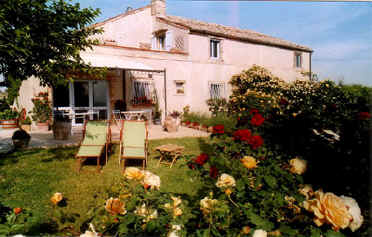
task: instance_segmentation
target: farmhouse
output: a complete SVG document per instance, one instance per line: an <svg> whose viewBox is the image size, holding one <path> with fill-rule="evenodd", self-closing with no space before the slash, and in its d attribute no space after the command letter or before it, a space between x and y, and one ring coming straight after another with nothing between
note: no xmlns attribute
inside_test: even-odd
<svg viewBox="0 0 372 237"><path fill-rule="evenodd" d="M82 58L95 67L107 67L109 71L105 80L83 79L74 81L69 87L48 89L54 109L67 110L73 113L92 111L96 111L100 118L111 118L112 110L117 109L132 111L153 111L157 103L164 115L175 110L181 111L184 106L189 105L193 111L208 111L206 100L212 98L221 98L229 96L231 89L228 83L231 76L255 64L265 67L278 76L289 81L301 77L301 72L311 72L311 59L312 49L287 41L252 31L173 16L166 14L166 0L151 0L150 5L138 9L128 10L124 13L93 25L104 30L103 34L97 36L100 44L81 53ZM47 89L40 87L36 77L23 82L18 100L19 106L31 111L33 105L30 98ZM73 124L78 124L82 122L74 119Z"/></svg>

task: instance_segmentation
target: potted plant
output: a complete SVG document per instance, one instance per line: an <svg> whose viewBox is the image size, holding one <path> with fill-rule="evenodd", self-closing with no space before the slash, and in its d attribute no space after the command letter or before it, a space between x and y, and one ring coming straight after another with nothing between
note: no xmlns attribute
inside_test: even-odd
<svg viewBox="0 0 372 237"><path fill-rule="evenodd" d="M13 144L15 148L26 148L28 145L30 141L31 137L25 130L21 129L17 130L13 133L12 138Z"/></svg>
<svg viewBox="0 0 372 237"><path fill-rule="evenodd" d="M181 113L177 111L173 111L170 115L173 119L175 122L177 127L179 127L181 122L180 119Z"/></svg>
<svg viewBox="0 0 372 237"><path fill-rule="evenodd" d="M17 128L18 126L18 119L19 113L16 111L11 110L13 109L8 108L1 112L0 113L0 127L5 129L8 128Z"/></svg>
<svg viewBox="0 0 372 237"><path fill-rule="evenodd" d="M48 131L49 127L49 121L52 114L52 111L48 97L45 93L41 94L41 92L39 95L32 99L34 106L31 112L32 114L32 119L37 122L37 126L39 130L46 131Z"/></svg>
<svg viewBox="0 0 372 237"><path fill-rule="evenodd" d="M30 132L31 130L31 120L29 116L26 117L26 118L20 121L21 125L21 129L26 130L24 131Z"/></svg>
<svg viewBox="0 0 372 237"><path fill-rule="evenodd" d="M71 133L71 119L66 115L64 115L62 111L57 111L59 110L55 111L52 129L53 131L54 138L57 140L66 140L70 137Z"/></svg>
<svg viewBox="0 0 372 237"><path fill-rule="evenodd" d="M155 105L153 120L154 118L154 124L156 125L160 125L161 123L161 115L162 111L159 109L159 105L157 102Z"/></svg>

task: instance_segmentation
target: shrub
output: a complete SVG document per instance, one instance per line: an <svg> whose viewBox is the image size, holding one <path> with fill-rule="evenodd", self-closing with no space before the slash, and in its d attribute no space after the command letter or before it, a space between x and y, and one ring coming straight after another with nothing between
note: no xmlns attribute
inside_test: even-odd
<svg viewBox="0 0 372 237"><path fill-rule="evenodd" d="M17 119L19 115L19 113L18 112L11 109L7 109L1 112L0 113L0 120L4 120Z"/></svg>
<svg viewBox="0 0 372 237"><path fill-rule="evenodd" d="M226 114L228 111L227 102L225 98L222 98L218 99L211 99L207 100L207 104L209 108L209 111L213 114L211 115L216 116L220 114Z"/></svg>
<svg viewBox="0 0 372 237"><path fill-rule="evenodd" d="M305 181L310 182L316 187L321 188L337 193L355 197L362 208L364 216L368 216L371 192L366 181L371 170L367 164L371 130L370 124L371 120L370 116L369 89L356 86L338 86L330 81L298 80L287 83L277 78L261 67L255 66L232 78L231 82L234 87L233 93L229 102L230 113L237 111L239 127L244 128L252 122L252 108L259 109L265 119L264 126L256 130L262 133L266 144L271 149L276 149L284 156L300 156L307 160L311 168L304 177ZM367 236L366 224L356 236Z"/></svg>
<svg viewBox="0 0 372 237"><path fill-rule="evenodd" d="M38 96L32 99L34 106L31 112L32 114L32 119L40 123L44 123L49 121L52 114L52 111L49 100L48 99L48 94L46 93L40 92Z"/></svg>
<svg viewBox="0 0 372 237"><path fill-rule="evenodd" d="M25 131L21 129L17 130L13 133L12 138L13 140L17 139L15 140L21 140L25 139L29 140L31 138L29 134Z"/></svg>

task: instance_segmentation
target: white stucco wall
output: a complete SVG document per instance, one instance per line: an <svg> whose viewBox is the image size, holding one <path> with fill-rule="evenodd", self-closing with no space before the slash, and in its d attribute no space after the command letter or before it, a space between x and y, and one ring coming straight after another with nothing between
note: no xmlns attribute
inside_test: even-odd
<svg viewBox="0 0 372 237"><path fill-rule="evenodd" d="M32 98L33 98L39 94L39 92L49 92L51 91L47 88L40 86L39 81L40 80L34 77L32 77L27 80L24 80L21 85L19 95L15 101L15 105L19 111L24 108L28 112L32 110L34 105L33 106Z"/></svg>
<svg viewBox="0 0 372 237"><path fill-rule="evenodd" d="M151 43L152 31L153 28L151 12L151 8L148 7L144 9L135 13L136 14L130 14L124 17L112 20L99 27L104 30L104 34L97 35L97 39L98 39L102 42L109 42L113 44L120 45L124 45L128 47L139 47L139 43Z"/></svg>

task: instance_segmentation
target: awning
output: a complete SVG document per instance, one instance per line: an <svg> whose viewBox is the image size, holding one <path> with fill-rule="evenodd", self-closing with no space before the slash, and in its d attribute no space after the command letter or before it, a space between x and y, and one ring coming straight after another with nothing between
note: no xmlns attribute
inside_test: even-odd
<svg viewBox="0 0 372 237"><path fill-rule="evenodd" d="M94 67L104 67L111 68L124 69L145 70L152 70L154 69L140 62L138 62L134 60L126 60L121 58L121 57L113 55L99 54L80 54L81 57L85 63L89 63Z"/></svg>

